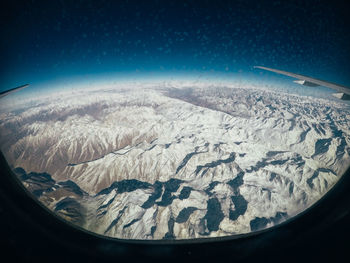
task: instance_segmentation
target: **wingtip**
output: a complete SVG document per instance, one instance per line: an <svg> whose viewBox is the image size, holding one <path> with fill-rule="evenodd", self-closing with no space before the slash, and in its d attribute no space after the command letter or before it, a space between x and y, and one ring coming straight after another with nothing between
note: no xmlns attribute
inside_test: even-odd
<svg viewBox="0 0 350 263"><path fill-rule="evenodd" d="M0 92L0 98L1 98L8 95L9 94L20 90L28 87L29 85L30 84L26 84L19 86L2 92Z"/></svg>

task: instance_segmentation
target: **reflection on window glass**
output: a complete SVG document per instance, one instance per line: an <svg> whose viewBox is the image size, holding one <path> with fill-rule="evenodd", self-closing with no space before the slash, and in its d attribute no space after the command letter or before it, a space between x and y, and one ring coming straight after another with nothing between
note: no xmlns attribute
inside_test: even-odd
<svg viewBox="0 0 350 263"><path fill-rule="evenodd" d="M211 2L203 2L205 9L189 4L169 4L162 9L144 10L145 6L113 5L93 14L63 5L47 11L58 18L54 22L31 5L22 7L35 18L21 17L13 19L19 23L25 18L27 24L20 29L25 32L36 29L41 38L28 37L26 47L16 44L22 50L13 63L24 63L26 75L20 67L7 75L6 84L17 86L29 82L30 86L1 95L0 114L0 147L14 173L33 195L54 213L78 226L95 233L115 238L148 240L171 239L190 239L229 236L250 233L277 225L304 211L327 193L346 171L350 162L350 119L349 88L338 83L350 83L345 77L323 73L330 67L342 62L342 40L336 37L345 34L335 22L327 25L325 30L315 26L333 19L322 5L314 7L320 12L297 12L290 6L275 5L256 8L240 3L218 6ZM339 52L331 61L318 55L327 48ZM282 24L280 11L294 16ZM309 37L308 32L314 32L311 45ZM263 65L274 68L253 67Z"/></svg>

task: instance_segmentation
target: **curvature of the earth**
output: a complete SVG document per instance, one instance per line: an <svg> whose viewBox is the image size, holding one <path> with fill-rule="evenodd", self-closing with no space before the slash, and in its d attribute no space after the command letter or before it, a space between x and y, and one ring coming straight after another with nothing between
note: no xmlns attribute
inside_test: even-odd
<svg viewBox="0 0 350 263"><path fill-rule="evenodd" d="M41 202L66 219L88 230L111 237L133 239L180 239L224 236L246 233L275 225L301 212L318 200L336 183L350 164L350 106L344 102L275 92L267 89L241 88L207 85L171 87L155 85L153 87L125 86L108 89L93 89L70 92L45 97L19 104L10 111L2 110L0 119L1 149L11 166L24 184Z"/></svg>

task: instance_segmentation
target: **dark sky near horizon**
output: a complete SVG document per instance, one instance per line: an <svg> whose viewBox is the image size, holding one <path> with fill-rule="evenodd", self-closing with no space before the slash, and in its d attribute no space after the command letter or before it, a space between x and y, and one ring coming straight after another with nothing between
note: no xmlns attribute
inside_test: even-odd
<svg viewBox="0 0 350 263"><path fill-rule="evenodd" d="M263 65L312 76L350 86L350 39L348 10L344 1L219 1L175 1L39 1L8 1L1 4L1 90L28 82L38 83L71 76L112 72L173 72L178 71L211 72L250 72L253 65Z"/></svg>

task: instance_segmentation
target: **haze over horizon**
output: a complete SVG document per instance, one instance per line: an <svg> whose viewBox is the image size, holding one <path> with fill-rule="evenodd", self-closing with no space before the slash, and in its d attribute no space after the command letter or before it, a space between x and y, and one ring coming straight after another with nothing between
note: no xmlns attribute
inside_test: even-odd
<svg viewBox="0 0 350 263"><path fill-rule="evenodd" d="M350 86L349 63L349 50L350 34L347 26L350 19L345 14L346 8L338 1L313 1L304 2L292 1L285 3L274 1L150 1L145 2L137 1L122 2L114 1L86 1L82 2L76 1L34 1L14 1L3 7L1 35L3 35L1 48L2 58L1 65L3 69L0 77L1 91L26 83L39 85L61 79L78 78L82 76L97 76L109 73L133 77L139 74L174 74L176 77L178 72L191 72L196 76L212 74L234 74L241 73L244 77L261 76L261 72L252 70L253 65L263 65L299 73ZM266 73L262 74L275 80L281 77Z"/></svg>

